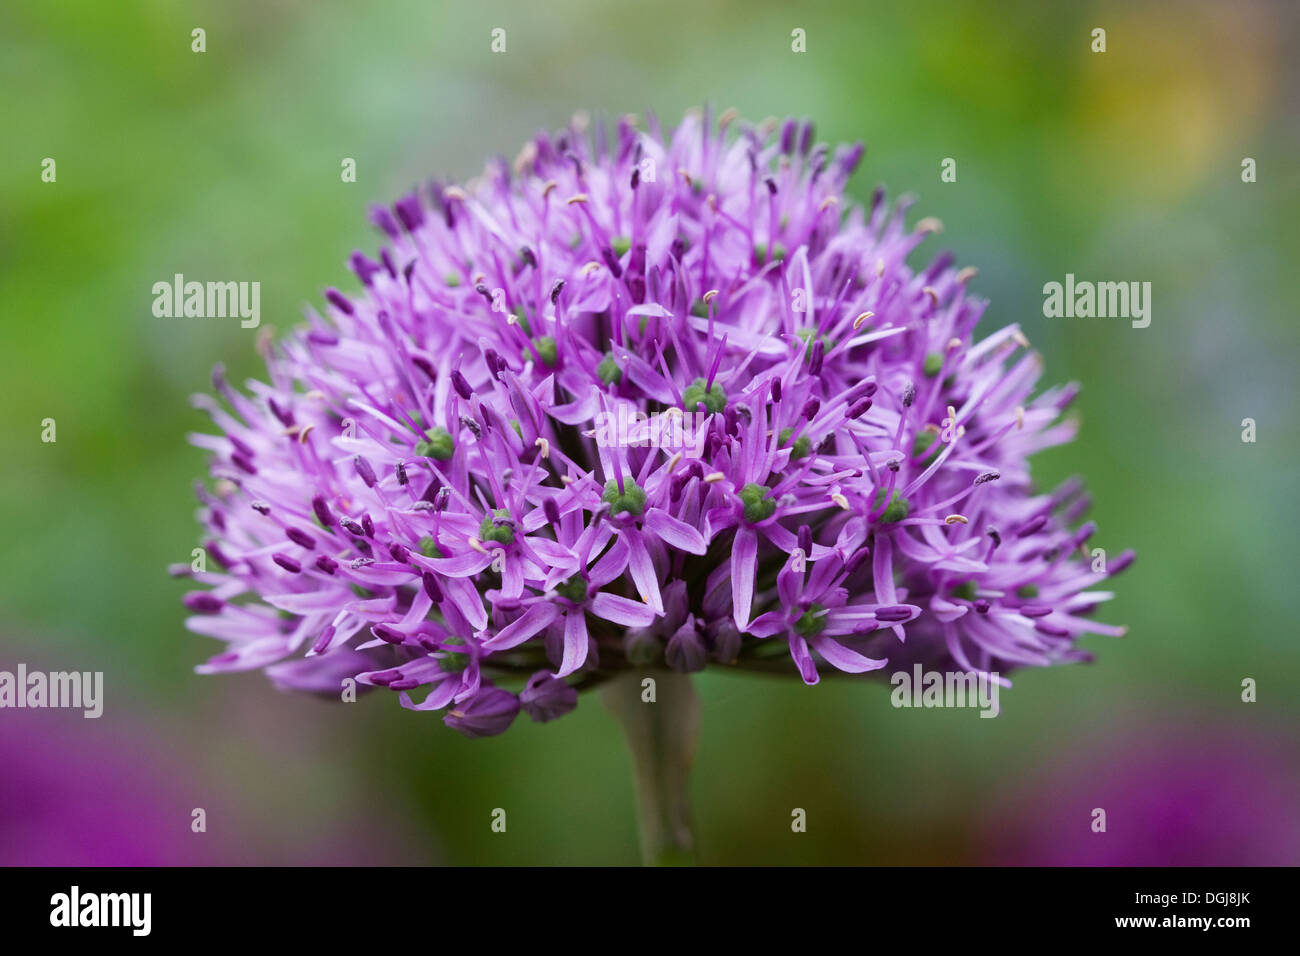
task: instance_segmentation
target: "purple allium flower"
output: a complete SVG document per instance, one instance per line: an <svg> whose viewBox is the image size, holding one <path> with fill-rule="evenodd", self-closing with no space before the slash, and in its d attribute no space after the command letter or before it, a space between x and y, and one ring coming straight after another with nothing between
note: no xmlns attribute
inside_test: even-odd
<svg viewBox="0 0 1300 956"><path fill-rule="evenodd" d="M327 290L327 311L268 351L268 380L235 391L218 370L213 382L224 403L198 397L223 434L193 438L212 454L213 490L200 489L211 569L192 575L211 589L186 595L190 629L228 644L200 672L268 668L277 684L318 691L345 679L398 692L405 707L446 712L445 722L475 737L505 730L521 708L540 721L571 710L573 692L633 666L779 668L814 684L827 667L850 675L915 661L980 673L1086 659L1076 642L1083 633L1123 634L1086 616L1111 594L1096 587L1132 559L1120 554L1104 569L1079 554L1094 526L1074 527L1088 503L1076 482L1042 495L1030 483L1028 456L1073 437L1074 424L1058 421L1075 388L1033 393L1041 363L1015 325L976 339L984 303L966 295L973 269L958 270L947 252L916 272L905 261L938 223L905 224L907 201L889 207L878 189L866 209L848 203L842 192L864 149L814 145L811 124L749 126L690 115L669 138L625 120L588 138L580 124L528 143L513 165L496 161L468 187L435 182L372 214L389 241L376 260L354 252L355 291Z"/></svg>

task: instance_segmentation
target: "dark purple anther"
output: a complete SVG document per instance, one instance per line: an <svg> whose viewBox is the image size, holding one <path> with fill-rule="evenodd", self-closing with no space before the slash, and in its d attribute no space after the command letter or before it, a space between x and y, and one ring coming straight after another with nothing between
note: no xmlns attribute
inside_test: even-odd
<svg viewBox="0 0 1300 956"><path fill-rule="evenodd" d="M803 126L801 130L799 145L799 152L806 156L811 148L815 130L814 125L812 121L807 121Z"/></svg>
<svg viewBox="0 0 1300 956"><path fill-rule="evenodd" d="M798 127L797 121L793 119L787 119L782 126L780 138L780 150L782 154L789 155L794 149L796 135Z"/></svg>
<svg viewBox="0 0 1300 956"><path fill-rule="evenodd" d="M318 494L313 497L312 502L313 510L317 518L322 525L327 528L333 526L334 522L334 518L327 504L323 495Z"/></svg>
<svg viewBox="0 0 1300 956"><path fill-rule="evenodd" d="M875 616L878 621L888 622L893 623L907 621L912 617L912 609L906 606L900 605L891 605L887 606L879 607L875 610Z"/></svg>
<svg viewBox="0 0 1300 956"><path fill-rule="evenodd" d="M295 527L287 527L286 534L289 539L295 543L309 550L315 549L316 544L315 539L304 531Z"/></svg>
<svg viewBox="0 0 1300 956"><path fill-rule="evenodd" d="M216 541L209 541L204 544L204 547L210 557L214 559L221 567L228 570L232 569L234 565L230 558L223 551Z"/></svg>
<svg viewBox="0 0 1300 956"><path fill-rule="evenodd" d="M386 624L377 624L371 627L371 633L377 638L387 643L400 645L405 642L406 637L403 633L392 627Z"/></svg>
<svg viewBox="0 0 1300 956"><path fill-rule="evenodd" d="M842 155L841 162L845 178L849 177L854 173L861 161L865 153L865 144L858 142L851 145Z"/></svg>
<svg viewBox="0 0 1300 956"><path fill-rule="evenodd" d="M271 559L278 565L287 571L296 574L301 572L301 564L292 558L280 552L274 552Z"/></svg>
<svg viewBox="0 0 1300 956"><path fill-rule="evenodd" d="M434 603L441 603L444 599L444 594L435 575L425 570L421 578L424 591Z"/></svg>
<svg viewBox="0 0 1300 956"><path fill-rule="evenodd" d="M544 499L543 508L545 516L550 524L554 526L560 524L561 518L558 506L553 498Z"/></svg>
<svg viewBox="0 0 1300 956"><path fill-rule="evenodd" d="M1093 536L1097 530L1097 526L1095 522L1089 521L1078 528L1072 537L1069 547L1072 550L1080 546Z"/></svg>
<svg viewBox="0 0 1300 956"><path fill-rule="evenodd" d="M602 249L602 259L612 275L617 279L622 276L622 267L617 256L611 247L607 246Z"/></svg>
<svg viewBox="0 0 1300 956"><path fill-rule="evenodd" d="M797 541L799 550L806 556L811 555L812 545L812 535L811 528L807 525L801 525L798 530Z"/></svg>
<svg viewBox="0 0 1300 956"><path fill-rule="evenodd" d="M401 225L409 232L413 232L423 224L425 216L417 194L413 193L397 201L394 206L394 212Z"/></svg>
<svg viewBox="0 0 1300 956"><path fill-rule="evenodd" d="M319 555L316 560L316 566L319 570L328 575L333 575L337 569L338 563L332 558L326 555Z"/></svg>
<svg viewBox="0 0 1300 956"><path fill-rule="evenodd" d="M825 351L825 347L822 339L818 338L813 343L809 365L809 374L814 377L820 375L824 359Z"/></svg>
<svg viewBox="0 0 1300 956"><path fill-rule="evenodd" d="M370 215L371 221L391 238L396 240L400 235L400 230L389 210L381 206L371 208Z"/></svg>
<svg viewBox="0 0 1300 956"><path fill-rule="evenodd" d="M370 287L373 275L377 272L382 271L382 266L369 258L359 251L354 251L349 260L350 267L364 285Z"/></svg>
<svg viewBox="0 0 1300 956"><path fill-rule="evenodd" d="M1108 574L1112 576L1119 574L1130 566L1135 559L1135 552L1131 550L1126 550L1109 565Z"/></svg>
<svg viewBox="0 0 1300 956"><path fill-rule="evenodd" d="M454 388L461 398L468 401L473 395L473 391L469 383L459 370L453 370L451 374L451 381Z"/></svg>
<svg viewBox="0 0 1300 956"><path fill-rule="evenodd" d="M327 625L312 645L312 651L318 655L328 648L334 636L336 629L333 625Z"/></svg>
<svg viewBox="0 0 1300 956"><path fill-rule="evenodd" d="M1017 532L1017 537L1022 538L1030 536L1041 530L1048 523L1048 515L1042 514L1031 519L1019 528Z"/></svg>
<svg viewBox="0 0 1300 956"><path fill-rule="evenodd" d="M872 398L863 398L855 404L847 411L847 419L857 419L872 407L873 403Z"/></svg>
<svg viewBox="0 0 1300 956"><path fill-rule="evenodd" d="M330 332L322 330L313 330L308 332L307 339L313 344L328 347L333 347L339 345L339 340L338 336Z"/></svg>
<svg viewBox="0 0 1300 956"><path fill-rule="evenodd" d="M923 274L926 282L929 283L934 281L946 270L951 266L955 258L953 252L946 250L942 252L932 261Z"/></svg>
<svg viewBox="0 0 1300 956"><path fill-rule="evenodd" d="M224 602L220 599L207 592L192 592L184 595L183 602L193 612L204 614L216 614L224 607Z"/></svg>
<svg viewBox="0 0 1300 956"><path fill-rule="evenodd" d="M851 405L864 397L869 397L873 396L877 389L877 384L873 377L861 382L850 390L845 397L846 402Z"/></svg>
<svg viewBox="0 0 1300 956"><path fill-rule="evenodd" d="M272 413L286 429L294 424L294 418L291 412L279 405L274 398L268 398L268 406Z"/></svg>
<svg viewBox="0 0 1300 956"><path fill-rule="evenodd" d="M411 359L412 363L432 381L436 381L437 374L435 368L431 362L423 356L415 355Z"/></svg>
<svg viewBox="0 0 1300 956"><path fill-rule="evenodd" d="M846 575L851 575L861 568L870 559L871 555L870 550L864 547L855 552L845 563L844 570Z"/></svg>
<svg viewBox="0 0 1300 956"><path fill-rule="evenodd" d="M354 314L354 308L351 302L337 289L331 287L326 290L325 295L326 299L338 310L350 316Z"/></svg>
<svg viewBox="0 0 1300 956"><path fill-rule="evenodd" d="M825 144L820 144L814 149L810 164L812 168L810 181L815 183L827 166L829 161L828 157L829 153L829 147Z"/></svg>
<svg viewBox="0 0 1300 956"><path fill-rule="evenodd" d="M375 486L377 479L373 468L366 458L358 455L354 460L354 465L356 472L366 486L372 488Z"/></svg>

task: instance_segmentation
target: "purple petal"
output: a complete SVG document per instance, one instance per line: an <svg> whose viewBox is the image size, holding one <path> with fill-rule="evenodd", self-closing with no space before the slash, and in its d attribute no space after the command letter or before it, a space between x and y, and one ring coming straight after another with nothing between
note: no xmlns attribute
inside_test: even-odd
<svg viewBox="0 0 1300 956"><path fill-rule="evenodd" d="M761 615L750 622L746 632L760 638L766 638L785 631L789 629L788 619L784 613L777 611L772 611Z"/></svg>
<svg viewBox="0 0 1300 956"><path fill-rule="evenodd" d="M627 542L629 550L629 570L639 593L646 601L656 614L662 614L664 610L657 576L652 559L639 532L634 529L627 529L623 536Z"/></svg>
<svg viewBox="0 0 1300 956"><path fill-rule="evenodd" d="M656 617L655 612L645 603L600 591L592 600L590 606L591 612L601 618L626 627L642 627L650 625Z"/></svg>
<svg viewBox="0 0 1300 956"><path fill-rule="evenodd" d="M747 627L753 598L757 558L757 536L753 529L745 525L741 525L736 532L731 555L731 570L734 617L737 627L744 631Z"/></svg>
<svg viewBox="0 0 1300 956"><path fill-rule="evenodd" d="M499 651L515 647L530 639L554 620L559 614L559 606L549 603L539 603L533 605L520 617L483 644L484 649L490 651Z"/></svg>
<svg viewBox="0 0 1300 956"><path fill-rule="evenodd" d="M589 651L589 635L584 613L580 608L566 612L565 619L563 653L560 667L554 676L558 678L565 677L581 668L586 661Z"/></svg>
<svg viewBox="0 0 1300 956"><path fill-rule="evenodd" d="M653 508L647 511L643 524L647 530L656 535L667 544L679 550L703 556L707 551L707 543L698 530L671 516L661 509Z"/></svg>
<svg viewBox="0 0 1300 956"><path fill-rule="evenodd" d="M809 651L807 643L804 638L795 633L791 633L789 637L789 645L792 657L798 668L802 678L807 685L814 685L818 683L819 677L812 657Z"/></svg>
<svg viewBox="0 0 1300 956"><path fill-rule="evenodd" d="M878 669L888 663L887 659L875 659L866 657L825 636L818 635L811 638L812 647L831 665L842 671L850 673L862 673Z"/></svg>

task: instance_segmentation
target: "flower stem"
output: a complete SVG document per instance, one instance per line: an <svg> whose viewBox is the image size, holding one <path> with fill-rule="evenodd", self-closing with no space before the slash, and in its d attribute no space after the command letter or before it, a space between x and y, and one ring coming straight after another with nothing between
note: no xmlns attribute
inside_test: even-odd
<svg viewBox="0 0 1300 956"><path fill-rule="evenodd" d="M689 676L672 671L658 669L643 676L631 671L609 682L603 692L605 704L620 721L632 756L637 787L642 858L645 865L693 865L694 843L689 810L689 773L694 757L698 719L698 703ZM641 684L647 677L654 680L653 697Z"/></svg>

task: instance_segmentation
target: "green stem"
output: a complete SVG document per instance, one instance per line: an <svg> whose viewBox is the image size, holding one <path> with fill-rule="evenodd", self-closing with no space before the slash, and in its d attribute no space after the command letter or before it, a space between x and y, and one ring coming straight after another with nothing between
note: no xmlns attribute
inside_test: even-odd
<svg viewBox="0 0 1300 956"><path fill-rule="evenodd" d="M639 810L642 859L646 865L693 865L694 843L689 810L689 773L694 757L698 719L698 703L689 676L668 670L655 670L642 675L633 671L610 681L603 691L605 704L622 724L633 760ZM653 700L643 681L648 678L654 679Z"/></svg>

